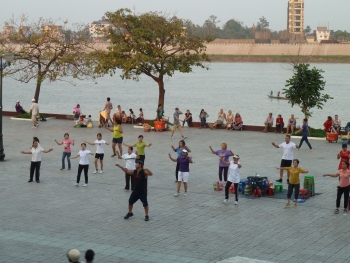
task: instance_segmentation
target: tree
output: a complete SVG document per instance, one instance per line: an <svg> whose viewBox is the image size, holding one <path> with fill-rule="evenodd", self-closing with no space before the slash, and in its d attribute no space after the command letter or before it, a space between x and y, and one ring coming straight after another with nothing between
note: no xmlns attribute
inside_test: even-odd
<svg viewBox="0 0 350 263"><path fill-rule="evenodd" d="M312 32L312 30L310 26L307 26L305 30L304 28L304 32L306 35Z"/></svg>
<svg viewBox="0 0 350 263"><path fill-rule="evenodd" d="M50 82L57 81L65 81L74 84L73 80L69 80L68 77L81 80L82 79L94 78L93 71L93 67L94 61L87 55L92 51L93 47L89 40L87 40L85 35L81 33L74 33L73 30L66 28L68 22L64 22L64 26L60 26L56 24L50 19L41 18L36 22L28 23L27 17L22 16L19 23L14 19L9 20L6 24L12 28L11 33L2 38L0 42L0 49L6 52L11 52L16 54L16 58L11 67L8 67L4 75L8 75L16 80L27 83L34 79L36 82L36 88L34 98L38 102L42 83L46 80ZM82 25L74 25L78 32L84 32Z"/></svg>
<svg viewBox="0 0 350 263"><path fill-rule="evenodd" d="M334 99L327 94L320 93L324 90L325 85L325 81L323 81L323 76L320 74L325 71L314 68L310 69L310 65L308 64L299 63L294 65L294 75L291 79L287 80L286 89L283 89L283 93L290 99L289 103L291 103L293 108L294 105L298 105L306 118L311 117L313 113L309 111L316 106L318 109L322 109L322 107L327 100Z"/></svg>
<svg viewBox="0 0 350 263"><path fill-rule="evenodd" d="M259 22L257 24L257 29L261 30L262 29L268 28L269 27L269 23L265 17L263 15L260 19L259 17Z"/></svg>
<svg viewBox="0 0 350 263"><path fill-rule="evenodd" d="M171 76L177 71L184 73L191 72L194 66L208 69L203 63L210 60L205 53L206 48L205 44L205 40L193 35L186 33L186 29L182 20L174 16L170 17L161 13L153 12L146 13L139 15L135 15L128 9L120 9L115 12L106 12L107 20L113 24L113 28L107 28L108 32L107 36L111 43L106 51L98 51L94 54L99 58L99 63L96 68L96 72L101 75L108 74L114 74L117 68L122 70L121 78L137 80L143 74L153 79L158 84L159 92L158 104L164 105L164 98L165 94L164 81L165 76Z"/></svg>

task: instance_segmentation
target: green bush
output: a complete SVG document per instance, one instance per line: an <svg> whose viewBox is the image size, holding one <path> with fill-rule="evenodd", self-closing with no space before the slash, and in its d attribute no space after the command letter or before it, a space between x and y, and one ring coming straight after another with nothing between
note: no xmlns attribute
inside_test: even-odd
<svg viewBox="0 0 350 263"><path fill-rule="evenodd" d="M31 114L30 116L28 112L25 112L27 113L17 115L16 118L18 118L31 119ZM46 115L40 113L39 116L40 114L40 119L42 118L46 118Z"/></svg>
<svg viewBox="0 0 350 263"><path fill-rule="evenodd" d="M310 136L311 137L326 137L326 132L322 129L315 129L309 126ZM297 133L293 133L293 135L300 136L301 134L301 132Z"/></svg>

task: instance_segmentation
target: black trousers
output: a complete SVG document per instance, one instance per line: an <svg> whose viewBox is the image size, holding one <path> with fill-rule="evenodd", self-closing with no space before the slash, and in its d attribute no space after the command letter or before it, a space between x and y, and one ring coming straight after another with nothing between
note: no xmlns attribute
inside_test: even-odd
<svg viewBox="0 0 350 263"><path fill-rule="evenodd" d="M139 160L142 160L144 165L145 161L145 155L139 155Z"/></svg>
<svg viewBox="0 0 350 263"><path fill-rule="evenodd" d="M276 124L276 132L282 132L284 127L284 124Z"/></svg>
<svg viewBox="0 0 350 263"><path fill-rule="evenodd" d="M131 182L131 190L134 190L134 175L130 175L126 173L125 174L125 178L126 184L125 189L129 190L130 188L130 180Z"/></svg>
<svg viewBox="0 0 350 263"><path fill-rule="evenodd" d="M79 164L78 171L77 179L77 183L81 182L80 181L81 174L84 169L85 183L88 184L88 173L89 165L87 164L88 165L83 165Z"/></svg>
<svg viewBox="0 0 350 263"><path fill-rule="evenodd" d="M225 199L229 199L229 191L230 187L232 184L232 182L228 181L227 182L225 188ZM234 183L235 195L235 201L239 202L238 201L238 183Z"/></svg>
<svg viewBox="0 0 350 263"><path fill-rule="evenodd" d="M192 126L192 118L191 118L186 121L183 121L183 125L181 126L184 126L185 122L187 122L189 128L190 127Z"/></svg>
<svg viewBox="0 0 350 263"><path fill-rule="evenodd" d="M342 187L338 186L337 195L336 203L336 207L339 208L340 206L340 201L343 194L344 194L344 209L346 209L348 205L349 191L349 186L345 187Z"/></svg>
<svg viewBox="0 0 350 263"><path fill-rule="evenodd" d="M179 162L177 162L176 167L175 173L176 181L178 181L178 177L179 167Z"/></svg>
<svg viewBox="0 0 350 263"><path fill-rule="evenodd" d="M33 180L34 172L35 170L35 181L39 181L40 175L40 171L41 161L37 161L39 162L31 162L30 171L30 178L31 182Z"/></svg>
<svg viewBox="0 0 350 263"><path fill-rule="evenodd" d="M300 184L288 184L288 189L287 198L290 199L291 199L292 194L293 192L293 188L294 190L295 201L296 200L297 200L299 196Z"/></svg>

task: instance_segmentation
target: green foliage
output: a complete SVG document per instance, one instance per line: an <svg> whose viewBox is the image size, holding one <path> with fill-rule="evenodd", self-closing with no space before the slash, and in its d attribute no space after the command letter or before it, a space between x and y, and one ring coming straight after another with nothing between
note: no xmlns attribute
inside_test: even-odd
<svg viewBox="0 0 350 263"><path fill-rule="evenodd" d="M327 100L334 99L327 94L320 93L324 90L325 85L325 81L323 81L323 76L320 74L324 72L315 68L309 69L310 65L301 63L294 65L294 75L291 79L287 80L286 89L283 89L283 93L290 98L289 103L291 103L293 108L294 105L298 105L306 118L311 117L313 113L309 110L317 106L318 109L322 109L322 107Z"/></svg>
<svg viewBox="0 0 350 263"><path fill-rule="evenodd" d="M316 129L309 126L308 128L309 128L310 133L310 137L319 137L323 138L326 137L326 133L324 129ZM300 136L301 133L295 133L292 135Z"/></svg>
<svg viewBox="0 0 350 263"><path fill-rule="evenodd" d="M257 24L257 29L264 29L269 27L269 23L265 17L263 15L260 19L259 17L259 22Z"/></svg>
<svg viewBox="0 0 350 263"><path fill-rule="evenodd" d="M140 75L145 75L152 78L159 85L159 98L158 103L164 105L164 76L171 76L178 71L184 73L192 72L193 67L208 68L203 63L210 60L205 52L206 48L204 39L186 32L186 28L184 28L184 21L174 16L168 16L162 13L152 12L146 13L139 15L135 15L128 9L120 9L115 12L106 12L107 19L113 26L107 29L107 36L111 44L106 51L99 51L95 52L95 56L99 58L99 63L94 71L101 75L107 74L114 75L117 68L122 70L121 79L128 79L139 80Z"/></svg>
<svg viewBox="0 0 350 263"><path fill-rule="evenodd" d="M224 25L222 31L225 37L231 39L233 38L238 39L248 39L255 38L251 29L243 25L243 23L235 20L234 19L230 19L232 20L228 20Z"/></svg>
<svg viewBox="0 0 350 263"><path fill-rule="evenodd" d="M21 114L20 114L15 117L16 118L32 119L31 118L31 114L30 116L28 112L25 113ZM40 114L40 119L42 118L46 118L46 115L40 113L39 116Z"/></svg>

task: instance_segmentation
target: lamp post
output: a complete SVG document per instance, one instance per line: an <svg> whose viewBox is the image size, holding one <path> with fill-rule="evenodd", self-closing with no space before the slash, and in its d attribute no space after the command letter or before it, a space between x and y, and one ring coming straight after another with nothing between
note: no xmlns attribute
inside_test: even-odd
<svg viewBox="0 0 350 263"><path fill-rule="evenodd" d="M0 161L4 161L5 156L3 144L2 122L3 113L2 115L3 110L2 101L3 100L2 95L2 81L3 73L4 69L8 66L10 66L14 59L14 54L10 53L6 53L8 54L4 54L0 55Z"/></svg>

